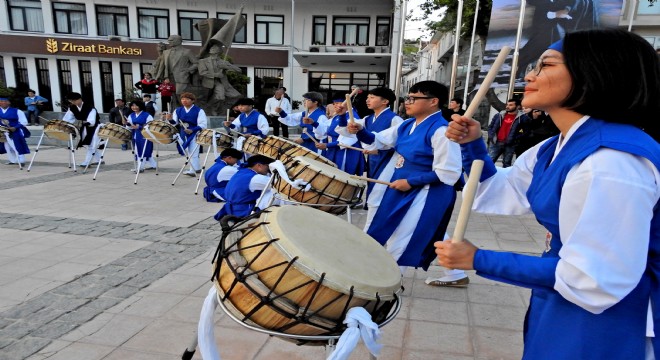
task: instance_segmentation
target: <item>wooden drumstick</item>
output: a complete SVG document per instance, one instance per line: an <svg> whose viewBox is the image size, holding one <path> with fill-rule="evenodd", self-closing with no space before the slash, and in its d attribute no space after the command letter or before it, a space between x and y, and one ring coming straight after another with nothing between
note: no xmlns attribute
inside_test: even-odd
<svg viewBox="0 0 660 360"><path fill-rule="evenodd" d="M351 146L349 145L345 145L340 143L339 146L340 147L344 148L358 151L362 152L366 149Z"/></svg>
<svg viewBox="0 0 660 360"><path fill-rule="evenodd" d="M510 46L504 46L501 50L476 94L472 100L465 113L466 114L462 115L468 118L472 118L482 100L490 87L506 58L511 50Z"/></svg>
<svg viewBox="0 0 660 360"><path fill-rule="evenodd" d="M371 178L355 175L351 175L350 178L376 183L385 185L390 186L392 185L392 183L385 181Z"/></svg>
<svg viewBox="0 0 660 360"><path fill-rule="evenodd" d="M41 116L38 116L38 118L39 118L46 121L47 122L52 121Z"/></svg>
<svg viewBox="0 0 660 360"><path fill-rule="evenodd" d="M348 116L349 114L349 119L348 123L351 124L355 124L351 99L350 100L351 94L347 94L346 97L345 103L347 108Z"/></svg>
<svg viewBox="0 0 660 360"><path fill-rule="evenodd" d="M303 133L307 135L308 135L308 136L315 144L319 144L319 143L312 135L308 133L307 128L303 128Z"/></svg>
<svg viewBox="0 0 660 360"><path fill-rule="evenodd" d="M477 187L480 179L484 164L483 160L478 159L473 161L469 178L463 190L463 196L462 203L457 220L456 226L451 241L455 243L463 241L468 221L475 196Z"/></svg>
<svg viewBox="0 0 660 360"><path fill-rule="evenodd" d="M357 94L360 90L360 88L356 86L348 96L350 98ZM346 105L347 104L345 100L342 104L342 106Z"/></svg>

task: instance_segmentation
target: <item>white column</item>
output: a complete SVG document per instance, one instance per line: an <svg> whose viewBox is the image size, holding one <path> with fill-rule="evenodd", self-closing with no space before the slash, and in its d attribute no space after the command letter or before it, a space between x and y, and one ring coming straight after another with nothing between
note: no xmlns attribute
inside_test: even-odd
<svg viewBox="0 0 660 360"><path fill-rule="evenodd" d="M41 0L42 8L42 13L44 24L44 30L45 34L54 34L54 23L52 9L52 4L50 0Z"/></svg>
<svg viewBox="0 0 660 360"><path fill-rule="evenodd" d="M113 91L115 95L115 98L121 98L125 100L125 101L129 101L131 99L124 99L124 95L122 92L121 81L122 83L121 74L120 61L116 60L112 60L112 71Z"/></svg>
<svg viewBox="0 0 660 360"><path fill-rule="evenodd" d="M96 108L99 112L103 112L102 86L101 81L93 81L92 85L94 97L94 103ZM91 65L92 79L101 79L101 75L99 63L99 59L90 59Z"/></svg>
<svg viewBox="0 0 660 360"><path fill-rule="evenodd" d="M72 86L72 91L75 92L80 93L82 92L81 85L81 80L79 66L78 62L78 58L69 58L71 70Z"/></svg>
<svg viewBox="0 0 660 360"><path fill-rule="evenodd" d="M62 108L55 104L64 102L65 100L61 98L61 93L58 73L57 63L57 59L54 57L48 57L48 61L49 77L51 88L51 95L52 99L48 99L53 103L53 111L60 112Z"/></svg>
<svg viewBox="0 0 660 360"><path fill-rule="evenodd" d="M0 31L9 31L10 27L9 25L10 21L10 17L8 9L7 2L5 1L0 1L0 14L6 14L4 15L0 15ZM7 67L4 68L7 69Z"/></svg>
<svg viewBox="0 0 660 360"><path fill-rule="evenodd" d="M13 64L13 58L12 56L7 54L3 54L4 66L5 72L6 86L9 87L16 87L16 81L15 70ZM3 3L5 2L0 2Z"/></svg>

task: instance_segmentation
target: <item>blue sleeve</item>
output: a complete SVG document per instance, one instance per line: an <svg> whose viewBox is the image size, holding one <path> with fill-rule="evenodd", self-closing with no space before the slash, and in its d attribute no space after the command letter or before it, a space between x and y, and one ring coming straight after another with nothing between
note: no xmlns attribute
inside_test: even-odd
<svg viewBox="0 0 660 360"><path fill-rule="evenodd" d="M332 141L334 142L329 142L327 143L327 147L331 148L329 147L335 148L333 147L338 147L339 142L337 141Z"/></svg>
<svg viewBox="0 0 660 360"><path fill-rule="evenodd" d="M372 144L375 140L375 134L366 130L363 128L356 134L358 139L358 140L364 143L368 144Z"/></svg>
<svg viewBox="0 0 660 360"><path fill-rule="evenodd" d="M289 115L283 110L281 112L280 110L279 116L280 114L280 118L285 118Z"/></svg>
<svg viewBox="0 0 660 360"><path fill-rule="evenodd" d="M192 130L193 132L200 131L202 128L200 126L197 126L189 128L189 130Z"/></svg>
<svg viewBox="0 0 660 360"><path fill-rule="evenodd" d="M44 103L49 101L48 99L38 96L38 101L44 102Z"/></svg>
<svg viewBox="0 0 660 360"><path fill-rule="evenodd" d="M483 139L477 139L477 140L461 145L462 161L465 172L469 175L471 170L472 162L477 159L484 160L484 167L479 181L482 182L494 175L497 171L495 165L489 155Z"/></svg>
<svg viewBox="0 0 660 360"><path fill-rule="evenodd" d="M427 172L420 172L419 174L415 174L415 176L410 177L406 178L410 186L423 186L427 184L433 184L441 182L437 174L433 171L429 171ZM452 183L447 185L453 185Z"/></svg>
<svg viewBox="0 0 660 360"><path fill-rule="evenodd" d="M315 122L311 124L314 128L316 128L320 125L319 124L316 120Z"/></svg>
<svg viewBox="0 0 660 360"><path fill-rule="evenodd" d="M344 114L339 117L337 126L342 127L346 127L348 124L347 118L348 118L347 114Z"/></svg>
<svg viewBox="0 0 660 360"><path fill-rule="evenodd" d="M30 99L31 98L28 97L24 98L24 102L26 106L29 106L30 104Z"/></svg>
<svg viewBox="0 0 660 360"><path fill-rule="evenodd" d="M494 280L534 289L552 290L556 281L555 277L555 273L559 258L557 257L547 257L547 258L504 252L500 252L479 249L475 254L474 261L474 267L478 275Z"/></svg>

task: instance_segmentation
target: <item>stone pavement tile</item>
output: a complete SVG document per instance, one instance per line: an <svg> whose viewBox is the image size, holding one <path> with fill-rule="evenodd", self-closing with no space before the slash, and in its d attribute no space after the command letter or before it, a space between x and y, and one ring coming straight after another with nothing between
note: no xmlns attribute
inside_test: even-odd
<svg viewBox="0 0 660 360"><path fill-rule="evenodd" d="M273 337L268 338L264 345L257 348L258 342L264 334L253 331L246 330L242 335L247 338L255 336L257 337L254 342L254 349L238 349L238 347L230 342L219 340L218 345L219 351L222 359L232 360L251 359L258 360L262 359L277 360L321 360L326 358L326 352L324 346L313 346L309 345L299 346L293 343L279 338ZM216 329L216 338L220 336L218 328ZM257 352L252 350L259 350Z"/></svg>
<svg viewBox="0 0 660 360"><path fill-rule="evenodd" d="M499 329L476 327L472 328L473 333L477 359L497 359L510 360L519 359L522 357L523 339L522 331L514 331Z"/></svg>
<svg viewBox="0 0 660 360"><path fill-rule="evenodd" d="M512 296L512 288L496 285L469 284L468 289L468 298L471 303L475 303L512 306L516 307L524 305L520 296Z"/></svg>
<svg viewBox="0 0 660 360"><path fill-rule="evenodd" d="M97 249L107 245L112 241L110 239L97 237L76 235L69 235L72 239L64 245L62 246L68 248L89 249Z"/></svg>
<svg viewBox="0 0 660 360"><path fill-rule="evenodd" d="M546 249L538 245L532 241L528 242L514 241L498 240L501 248L506 251L535 254L540 254Z"/></svg>
<svg viewBox="0 0 660 360"><path fill-rule="evenodd" d="M68 282L90 271L94 270L98 266L68 262L62 262L42 270L36 272L30 275L30 277Z"/></svg>
<svg viewBox="0 0 660 360"><path fill-rule="evenodd" d="M197 323L193 322L186 323L175 321L162 319L158 319L136 334L129 340L120 347L126 350L135 350L165 354L179 355L180 356L189 344L196 333ZM233 331L221 334L225 337L233 336L232 341L237 342L244 341L241 346L252 346L255 344L249 342L249 339L241 339L246 338L245 334L237 335ZM216 326L216 339L218 336L218 329ZM260 346L266 340L261 340Z"/></svg>
<svg viewBox="0 0 660 360"><path fill-rule="evenodd" d="M102 249L93 249L95 250L88 251L78 256L72 258L67 261L75 263L85 264L98 266L102 266L107 264L127 254L131 250L125 251L110 251Z"/></svg>
<svg viewBox="0 0 660 360"><path fill-rule="evenodd" d="M177 304L172 308L162 315L160 318L164 319L187 322L197 322L199 321L201 309L204 302L204 298L196 297L187 297Z"/></svg>
<svg viewBox="0 0 660 360"><path fill-rule="evenodd" d="M174 294L141 292L131 297L137 299L119 312L125 315L132 315L148 317L160 317L184 299L185 295ZM122 303L116 306L121 307ZM108 310L111 312L115 308ZM195 319L191 319L191 321L196 321Z"/></svg>
<svg viewBox="0 0 660 360"><path fill-rule="evenodd" d="M137 350L129 350L120 348L115 350L102 360L165 360L177 360L181 359L181 355L171 355L155 353L144 352ZM183 353L183 350L180 352Z"/></svg>
<svg viewBox="0 0 660 360"><path fill-rule="evenodd" d="M208 290L210 284L209 280L210 276L192 276L183 274L171 273L156 281L143 290L147 292L179 294L186 295L194 292L194 291L203 286Z"/></svg>
<svg viewBox="0 0 660 360"><path fill-rule="evenodd" d="M449 301L467 301L467 290L464 288L454 288L430 286L425 283L423 279L415 279L413 284L412 297L417 298L435 299Z"/></svg>
<svg viewBox="0 0 660 360"><path fill-rule="evenodd" d="M392 321L381 328L381 338L380 343L386 346L397 349L401 349L403 346L404 336L406 329L407 325L407 321L404 319L399 319L397 318Z"/></svg>
<svg viewBox="0 0 660 360"><path fill-rule="evenodd" d="M415 298L411 299L410 314L410 320L423 320L436 322L453 324L468 325L468 319L467 304L463 302L444 301L432 299Z"/></svg>
<svg viewBox="0 0 660 360"><path fill-rule="evenodd" d="M488 327L502 329L522 331L523 324L526 308L522 306L515 307L500 305L482 304L470 303L469 307L470 311L470 320L472 325L483 327Z"/></svg>
<svg viewBox="0 0 660 360"><path fill-rule="evenodd" d="M60 350L55 354L47 359L52 360L99 360L104 358L108 354L114 350L114 348L110 346L83 343L77 342L79 343L74 343Z"/></svg>
<svg viewBox="0 0 660 360"><path fill-rule="evenodd" d="M497 239L501 241L501 240L508 241L521 241L530 242L534 241L530 234L526 231L521 231L519 232L497 232L496 235Z"/></svg>
<svg viewBox="0 0 660 360"><path fill-rule="evenodd" d="M59 340L64 340L69 342L73 342L78 341L83 338L90 335L95 333L108 324L116 315L105 312L100 314L91 320L85 323L73 330L62 336Z"/></svg>
<svg viewBox="0 0 660 360"><path fill-rule="evenodd" d="M473 350L469 327L463 325L447 324L425 321L411 320L406 330L404 345L404 353L409 350L420 351L436 351L440 354L448 354L473 355Z"/></svg>
<svg viewBox="0 0 660 360"><path fill-rule="evenodd" d="M144 317L134 316L133 315L129 316L121 314L117 314L98 330L88 335L81 338L78 342L105 345L115 347L119 346L127 341L154 321L153 319Z"/></svg>
<svg viewBox="0 0 660 360"><path fill-rule="evenodd" d="M27 360L41 360L46 359L71 344L72 343L68 341L58 340L54 340L49 344L45 347L34 354L27 358Z"/></svg>
<svg viewBox="0 0 660 360"><path fill-rule="evenodd" d="M419 351L415 349L406 349L403 354L402 360L433 360L437 359L446 360L473 360L476 359L472 356L451 354L442 353L436 350L434 351Z"/></svg>
<svg viewBox="0 0 660 360"><path fill-rule="evenodd" d="M123 239L107 238L111 241L104 246L100 249L106 251L111 251L122 252L126 254L142 248L146 246L151 244L152 242L148 241L134 240L127 240Z"/></svg>
<svg viewBox="0 0 660 360"><path fill-rule="evenodd" d="M8 256L24 258L29 258L32 254L47 250L53 248L53 246L40 244L34 244L27 242L29 243L19 244L6 248L2 250L3 255Z"/></svg>
<svg viewBox="0 0 660 360"><path fill-rule="evenodd" d="M383 346L377 359L380 360L400 360L402 357L403 348L397 347ZM364 344L360 342L352 353L348 360L356 360L369 359L370 354L368 350ZM321 356L319 359L323 359Z"/></svg>
<svg viewBox="0 0 660 360"><path fill-rule="evenodd" d="M43 348L49 344L51 340L37 337L32 337L28 336L21 339L3 348L0 354L2 360L21 360L25 357L24 354L32 354Z"/></svg>
<svg viewBox="0 0 660 360"><path fill-rule="evenodd" d="M80 249L59 247L55 247L46 251L39 252L32 255L31 256L32 259L47 260L54 261L58 262L68 260L75 257L79 256L89 251L89 249Z"/></svg>
<svg viewBox="0 0 660 360"><path fill-rule="evenodd" d="M55 288L63 284L65 282L61 281L28 277L23 277L18 280L13 282L10 282L2 286L3 296L8 299L20 301L24 301L35 297L45 292Z"/></svg>

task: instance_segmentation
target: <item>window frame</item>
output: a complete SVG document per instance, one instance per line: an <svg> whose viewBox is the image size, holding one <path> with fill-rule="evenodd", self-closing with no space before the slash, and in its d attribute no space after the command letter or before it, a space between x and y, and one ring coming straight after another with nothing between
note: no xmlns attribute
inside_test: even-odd
<svg viewBox="0 0 660 360"><path fill-rule="evenodd" d="M284 45L284 41L285 19L284 15L260 14L254 14L254 44L277 45ZM282 28L281 34L282 34L281 38L279 42L273 43L269 41L270 37L270 24L281 24ZM259 25L264 25L262 24L266 24L266 32L265 36L266 40L265 42L258 42L259 34ZM263 21L258 20L259 17L276 17L281 19L281 22Z"/></svg>
<svg viewBox="0 0 660 360"><path fill-rule="evenodd" d="M375 46L390 46L390 42L392 29L391 25L392 21L391 17L379 16L378 16L376 20L375 42ZM384 26L387 28L387 32L386 42L384 43L379 42L379 29ZM382 20L387 20L387 24L380 24L379 21Z"/></svg>
<svg viewBox="0 0 660 360"><path fill-rule="evenodd" d="M353 16L333 16L332 33L332 45L368 46L369 42L369 29L371 21L371 17ZM355 25L357 27L356 32L356 37L354 42L350 41L346 38L346 27L351 25ZM337 24L338 21L349 21L352 20L366 20L366 24L362 23L349 23L351 22ZM366 32L366 39L364 43L359 42L360 34L361 29ZM337 26L343 27L342 35L342 39L337 39Z"/></svg>
<svg viewBox="0 0 660 360"><path fill-rule="evenodd" d="M41 1L37 0L7 0L7 6L10 28L13 31L38 32L42 33L45 32L44 27L43 14L43 10L42 6ZM30 29L27 19L27 13L26 9L38 9L41 20L38 24L42 28L38 29ZM20 9L24 29L17 29L15 25L15 20L12 11L16 9ZM32 2L38 4L38 7L32 7L13 5L10 3L13 1Z"/></svg>
<svg viewBox="0 0 660 360"><path fill-rule="evenodd" d="M95 4L95 8L97 27L97 32L98 36L125 36L130 37L129 12L128 7L102 4ZM101 20L100 16L103 15L109 15L112 17L113 31L115 33L109 34L101 34ZM107 12L101 12L99 9L103 7L113 8L120 9L125 9L127 13ZM118 17L125 17L125 34L120 34L119 31Z"/></svg>
<svg viewBox="0 0 660 360"><path fill-rule="evenodd" d="M247 42L247 35L248 19L247 14L242 14L242 15L246 22L246 25L237 33L236 34L232 40L232 43L242 44L246 44ZM228 15L230 19L235 14L231 13L221 12L217 12L216 14L216 18L222 20L229 20L227 19L220 18L220 15ZM243 37L243 41L237 40L240 34Z"/></svg>
<svg viewBox="0 0 660 360"><path fill-rule="evenodd" d="M138 27L138 37L148 39L167 39L170 35L171 31L169 19L170 9L137 7ZM150 37L144 36L141 24L145 22L144 18L153 18L153 22L155 37ZM167 12L165 16L153 15L142 15L139 13L143 10L155 10ZM158 22L160 18L160 20L164 19L167 27L166 32L162 37L158 30L159 29Z"/></svg>
<svg viewBox="0 0 660 360"><path fill-rule="evenodd" d="M52 2L53 21L55 33L67 34L80 35L89 35L89 28L87 22L87 7L85 3L58 2ZM84 32L73 32L71 25L71 13L77 13L82 16L82 18L84 21ZM66 14L67 21L64 23L69 31L60 31L58 26L57 15L58 12ZM56 4L62 4L80 6L85 10L56 9Z"/></svg>
<svg viewBox="0 0 660 360"><path fill-rule="evenodd" d="M208 12L206 11L177 10L177 21L179 28L179 34L183 40L190 41L201 41L201 35L197 30L196 32L194 28L195 22L191 20L200 20L208 18ZM193 38L188 38L184 37L182 29L184 28L182 21L183 19L190 20L189 30ZM181 13L190 13L205 14L204 16L199 18L181 17Z"/></svg>
<svg viewBox="0 0 660 360"><path fill-rule="evenodd" d="M328 21L327 16L313 16L312 31L312 45L327 45L327 31ZM317 26L322 26L323 38L321 39L317 39L316 36L317 31ZM322 18L323 22L317 22L317 20L321 20Z"/></svg>

